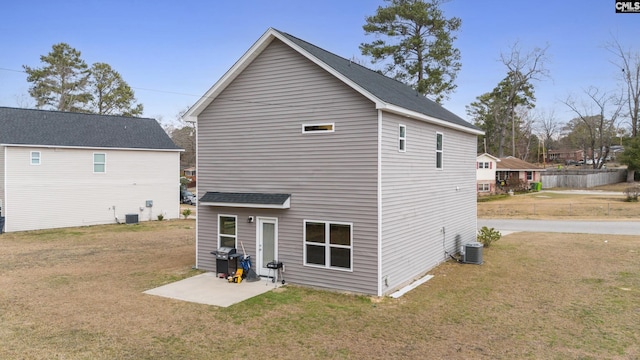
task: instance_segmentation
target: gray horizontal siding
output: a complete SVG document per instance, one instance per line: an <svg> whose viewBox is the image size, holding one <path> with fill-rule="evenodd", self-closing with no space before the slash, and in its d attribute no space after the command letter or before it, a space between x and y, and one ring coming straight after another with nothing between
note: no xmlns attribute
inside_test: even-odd
<svg viewBox="0 0 640 360"><path fill-rule="evenodd" d="M5 205L5 164L4 166L5 158L5 151L6 147L0 146L0 207L4 207ZM4 210L0 208L0 216L4 215ZM2 230L1 228L0 231Z"/></svg>
<svg viewBox="0 0 640 360"><path fill-rule="evenodd" d="M256 235L255 224L240 220L250 216L270 216L279 218L279 259L286 265L286 278L289 282L366 293L377 293L377 113L373 104L335 78L280 42L276 40L223 91L198 118L198 196L210 191L284 193L292 194L290 210L215 208L200 206L198 210L198 268L213 270L216 262L209 253L217 247L217 213L239 215L238 240L244 242L247 252L255 256ZM352 272L314 268L303 265L303 223L305 219L347 222L353 222L354 263ZM335 132L323 134L302 134L301 124L335 122Z"/></svg>
<svg viewBox="0 0 640 360"><path fill-rule="evenodd" d="M459 245L475 240L476 216L475 166L476 156L476 136L391 114L384 113L382 135L382 251L383 261L381 275L387 286L383 286L382 293L387 293L409 282L446 259L445 252L454 253ZM436 155L436 132L443 132L443 170L435 169ZM398 152L398 124L406 125L406 152Z"/></svg>

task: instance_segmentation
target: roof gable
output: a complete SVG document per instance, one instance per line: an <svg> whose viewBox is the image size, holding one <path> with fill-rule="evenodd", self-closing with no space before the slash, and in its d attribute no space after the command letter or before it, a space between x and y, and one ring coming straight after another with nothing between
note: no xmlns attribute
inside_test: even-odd
<svg viewBox="0 0 640 360"><path fill-rule="evenodd" d="M477 158L478 160L483 158L487 158L494 161L498 162L502 161L500 159L488 153L484 153L477 156Z"/></svg>
<svg viewBox="0 0 640 360"><path fill-rule="evenodd" d="M545 171L545 169L537 166L515 157L510 156L508 157L498 159L500 160L497 164L497 170L505 170L528 171Z"/></svg>
<svg viewBox="0 0 640 360"><path fill-rule="evenodd" d="M0 107L0 144L11 145L28 145L66 147L111 148L150 149L159 150L181 150L169 137L154 119L66 112Z"/></svg>
<svg viewBox="0 0 640 360"><path fill-rule="evenodd" d="M475 134L483 134L482 130L464 120L433 101L423 96L407 85L334 54L293 36L271 28L262 36L206 94L188 110L185 116L195 121L198 115L264 50L274 39L278 39L375 103L376 108L396 113Z"/></svg>

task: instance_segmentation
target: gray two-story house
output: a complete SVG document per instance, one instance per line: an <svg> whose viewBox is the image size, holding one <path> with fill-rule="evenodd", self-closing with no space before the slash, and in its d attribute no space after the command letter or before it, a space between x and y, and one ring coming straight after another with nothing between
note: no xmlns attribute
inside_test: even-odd
<svg viewBox="0 0 640 360"><path fill-rule="evenodd" d="M257 273L268 275L267 263L276 259L284 264L286 281L297 284L376 295L386 295L418 278L459 250L460 245L476 240L476 138L482 131L403 84L283 32L270 28L243 56L186 114L197 126L197 155L198 189L196 267L215 272L216 258L210 253L221 247L233 247L250 254Z"/></svg>

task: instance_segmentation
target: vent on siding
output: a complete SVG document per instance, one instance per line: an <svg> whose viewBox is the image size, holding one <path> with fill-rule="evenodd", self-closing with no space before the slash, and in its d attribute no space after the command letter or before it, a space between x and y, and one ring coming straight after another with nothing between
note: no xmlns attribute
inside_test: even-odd
<svg viewBox="0 0 640 360"><path fill-rule="evenodd" d="M483 260L482 252L483 248L482 244L478 242L473 242L465 244L464 249L465 247L464 254L464 258L463 262L473 264L482 264Z"/></svg>
<svg viewBox="0 0 640 360"><path fill-rule="evenodd" d="M126 214L125 217L126 224L137 224L138 222L138 214Z"/></svg>

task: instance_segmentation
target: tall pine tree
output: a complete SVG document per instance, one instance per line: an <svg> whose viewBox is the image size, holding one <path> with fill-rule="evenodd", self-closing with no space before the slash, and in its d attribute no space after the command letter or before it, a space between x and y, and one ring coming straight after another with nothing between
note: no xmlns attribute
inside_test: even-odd
<svg viewBox="0 0 640 360"><path fill-rule="evenodd" d="M27 82L33 83L28 92L36 101L36 108L50 108L60 111L83 111L92 96L85 90L90 74L87 64L80 57L80 52L65 43L54 44L51 53L39 57L44 67L34 68L22 65L28 75Z"/></svg>
<svg viewBox="0 0 640 360"><path fill-rule="evenodd" d="M461 19L456 17L446 18L439 7L445 0L386 0L390 5L378 8L375 15L366 18L366 23L363 27L367 35L372 34L384 37L369 43L361 43L360 48L363 55L371 56L374 63L391 58L385 69L387 74L415 88L418 92L431 98L440 103L457 87L454 82L461 67L459 50L452 46L457 37L453 34L461 27Z"/></svg>

